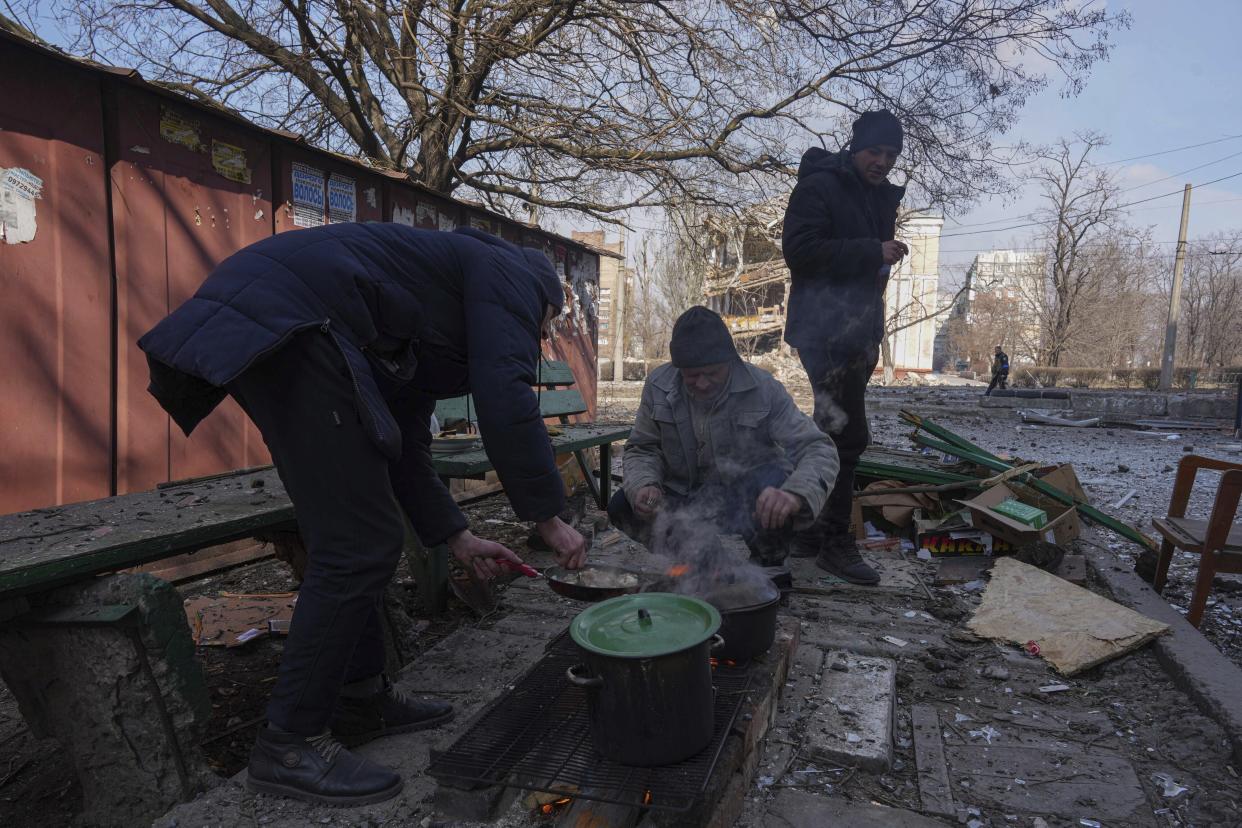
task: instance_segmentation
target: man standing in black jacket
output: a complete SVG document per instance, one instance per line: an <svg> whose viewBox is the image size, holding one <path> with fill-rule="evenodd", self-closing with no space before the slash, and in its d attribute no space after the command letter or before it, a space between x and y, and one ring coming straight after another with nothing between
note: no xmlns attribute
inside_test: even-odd
<svg viewBox="0 0 1242 828"><path fill-rule="evenodd" d="M1000 345L996 345L991 368L991 381L984 395L989 396L998 385L1002 390L1007 389L1007 380L1009 372L1009 358Z"/></svg>
<svg viewBox="0 0 1242 828"><path fill-rule="evenodd" d="M784 219L783 254L792 276L785 340L797 349L815 393L814 420L836 443L842 465L833 489L814 527L802 537L794 555L816 558L819 567L852 583L867 585L879 583L878 573L863 560L849 530L855 468L870 439L865 408L865 387L877 364L884 323L884 294L890 268L909 252L904 244L894 240L897 208L905 190L886 179L902 149L903 131L895 115L885 110L864 113L854 123L849 147L835 154L814 147L805 152Z"/></svg>

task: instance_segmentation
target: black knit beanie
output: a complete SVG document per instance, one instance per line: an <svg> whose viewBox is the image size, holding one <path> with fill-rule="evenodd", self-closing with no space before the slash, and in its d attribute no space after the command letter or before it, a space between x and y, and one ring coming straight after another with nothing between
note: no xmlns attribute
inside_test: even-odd
<svg viewBox="0 0 1242 828"><path fill-rule="evenodd" d="M670 352L672 364L679 369L693 368L728 362L739 358L728 328L721 317L713 311L703 306L695 306L684 312L675 322L670 341Z"/></svg>
<svg viewBox="0 0 1242 828"><path fill-rule="evenodd" d="M895 147L899 153L902 149L903 131L897 117L887 110L864 112L852 125L852 136L849 147L850 151L854 152L882 145Z"/></svg>

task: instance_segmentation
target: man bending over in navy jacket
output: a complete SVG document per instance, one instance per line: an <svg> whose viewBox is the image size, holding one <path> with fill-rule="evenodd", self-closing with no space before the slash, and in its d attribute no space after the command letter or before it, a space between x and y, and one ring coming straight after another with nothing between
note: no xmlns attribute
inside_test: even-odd
<svg viewBox="0 0 1242 828"><path fill-rule="evenodd" d="M247 783L251 790L337 805L378 802L399 793L400 775L345 748L385 735L439 725L453 716L449 703L409 698L387 680L379 613L382 596L403 551L404 527L398 504L426 546L447 543L456 558L484 579L498 574L500 559L518 562L516 554L499 544L476 537L431 465L429 423L436 400L473 391L484 445L519 518L533 522L562 565L577 569L587 557L584 537L559 519L564 493L534 390L542 333L565 299L560 283L545 255L469 229L443 233L383 223L333 225L275 235L233 254L213 271L194 296L139 340L151 367L150 391L187 434L228 394L235 397L260 430L294 505L309 559L266 717L252 752Z"/></svg>

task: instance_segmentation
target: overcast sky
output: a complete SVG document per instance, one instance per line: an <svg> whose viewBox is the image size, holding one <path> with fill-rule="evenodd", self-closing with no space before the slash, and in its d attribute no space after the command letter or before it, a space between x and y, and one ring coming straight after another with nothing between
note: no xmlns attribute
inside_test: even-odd
<svg viewBox="0 0 1242 828"><path fill-rule="evenodd" d="M1123 188L1134 188L1121 197L1126 202L1177 192L1130 209L1131 223L1151 227L1154 241L1175 242L1180 218L1181 188L1242 172L1242 94L1238 91L1242 64L1236 40L1242 24L1242 0L1136 0L1120 5L1132 11L1133 27L1114 34L1115 48L1110 59L1095 68L1082 95L1063 100L1055 86L1030 102L1009 138L1039 143L1089 129L1107 134L1112 144L1100 153L1100 161L1116 161L1233 136L1229 140L1116 165ZM1018 189L1017 199L991 199L960 218L946 222L942 239L942 276L951 281L968 265L977 250L1030 244L1031 228L968 235L951 235L1011 226L1008 220L984 227L966 227L1014 216L1018 225L1036 204L1034 188ZM1191 237L1242 227L1242 180L1241 176L1193 192L1189 232Z"/></svg>

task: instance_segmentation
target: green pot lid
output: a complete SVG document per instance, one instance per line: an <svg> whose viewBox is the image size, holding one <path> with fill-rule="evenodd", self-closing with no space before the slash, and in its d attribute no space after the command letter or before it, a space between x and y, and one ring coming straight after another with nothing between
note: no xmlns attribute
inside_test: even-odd
<svg viewBox="0 0 1242 828"><path fill-rule="evenodd" d="M596 604L582 612L571 623L570 630L573 640L584 649L600 655L635 658L649 658L678 652L702 643L718 631L722 620L718 610L706 602L690 596L668 593L651 592L616 597Z"/></svg>

